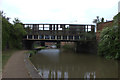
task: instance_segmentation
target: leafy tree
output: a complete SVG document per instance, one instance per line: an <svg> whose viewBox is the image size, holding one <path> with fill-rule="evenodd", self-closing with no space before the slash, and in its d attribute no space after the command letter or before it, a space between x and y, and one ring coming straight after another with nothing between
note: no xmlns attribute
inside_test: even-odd
<svg viewBox="0 0 120 80"><path fill-rule="evenodd" d="M118 22L120 25L120 12L115 16L113 17L114 23L114 25L118 25Z"/></svg>
<svg viewBox="0 0 120 80"><path fill-rule="evenodd" d="M0 11L0 15L2 18L2 48L3 50L7 48L22 48L22 38L26 33L25 29L24 29L22 24L18 18L15 18L14 22L13 20L14 24L12 24L9 22L9 18L4 15L3 11Z"/></svg>
<svg viewBox="0 0 120 80"><path fill-rule="evenodd" d="M101 21L102 22L104 22L104 18L102 16Z"/></svg>
<svg viewBox="0 0 120 80"><path fill-rule="evenodd" d="M113 19L113 25L107 27L103 29L101 33L100 34L100 41L98 47L98 54L105 57L105 58L110 59L120 59L120 41L119 34L120 36L119 31L118 21L117 23L119 16L120 18L120 13L116 15Z"/></svg>
<svg viewBox="0 0 120 80"><path fill-rule="evenodd" d="M12 22L14 22L13 29L13 31L11 31L15 34L13 34L13 38L15 42L14 46L18 48L21 48L22 46L22 39L23 37L26 33L25 29L24 29L22 24L18 18L14 18L16 19Z"/></svg>
<svg viewBox="0 0 120 80"><path fill-rule="evenodd" d="M104 22L104 18L103 17L100 19L99 20L99 16L97 16L96 19L93 20L93 23L97 23L95 24L99 23Z"/></svg>
<svg viewBox="0 0 120 80"><path fill-rule="evenodd" d="M14 18L14 19L13 23L16 24L20 23L21 24L22 24L20 20L18 18Z"/></svg>
<svg viewBox="0 0 120 80"><path fill-rule="evenodd" d="M96 18L96 19L93 20L93 23L97 23L96 24L100 22L99 17L98 15Z"/></svg>
<svg viewBox="0 0 120 80"><path fill-rule="evenodd" d="M2 14L0 14L2 17L2 48L4 49L8 47L9 47L9 43L10 33L11 27L9 27L13 25L11 24L10 24L6 17L3 15L3 12L0 12Z"/></svg>

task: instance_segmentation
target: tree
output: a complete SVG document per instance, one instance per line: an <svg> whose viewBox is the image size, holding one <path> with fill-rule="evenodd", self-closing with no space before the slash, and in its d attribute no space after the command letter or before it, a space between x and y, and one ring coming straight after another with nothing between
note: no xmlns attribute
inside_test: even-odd
<svg viewBox="0 0 120 80"><path fill-rule="evenodd" d="M100 21L99 16L97 16L96 19L93 20L93 23L97 23L95 24L102 22L104 22L104 18L102 17Z"/></svg>
<svg viewBox="0 0 120 80"><path fill-rule="evenodd" d="M2 49L8 48L9 46L9 41L11 28L10 26L12 26L12 25L8 20L6 17L6 15L5 17L3 11L0 11L0 15L2 18Z"/></svg>
<svg viewBox="0 0 120 80"><path fill-rule="evenodd" d="M100 34L100 41L98 45L98 54L105 57L105 58L110 59L120 59L120 41L119 34L120 36L119 31L119 26L117 24L119 23L115 21L118 21L119 16L120 18L120 13L116 15L113 19L113 23L115 24L110 26L112 27L109 26L104 28Z"/></svg>
<svg viewBox="0 0 120 80"><path fill-rule="evenodd" d="M100 22L99 17L98 15L96 18L96 19L93 20L93 23L97 23L96 24Z"/></svg>
<svg viewBox="0 0 120 80"><path fill-rule="evenodd" d="M14 18L13 24L14 22L14 24L21 23L21 22L18 18Z"/></svg>
<svg viewBox="0 0 120 80"><path fill-rule="evenodd" d="M101 21L102 22L104 22L104 18L102 16Z"/></svg>
<svg viewBox="0 0 120 80"><path fill-rule="evenodd" d="M18 18L14 18L16 19L12 22L14 22L13 29L13 37L15 38L13 38L15 41L15 45L14 46L18 47L16 48L21 48L22 46L22 42L21 44L23 36L26 35L26 32L22 24Z"/></svg>
<svg viewBox="0 0 120 80"><path fill-rule="evenodd" d="M15 18L14 22L13 20L14 24L11 24L9 21L8 17L6 17L2 11L0 11L0 15L2 18L2 49L5 50L3 49L17 48L22 48L22 39L23 37L26 33L25 29L24 29L22 24L20 20L17 18Z"/></svg>

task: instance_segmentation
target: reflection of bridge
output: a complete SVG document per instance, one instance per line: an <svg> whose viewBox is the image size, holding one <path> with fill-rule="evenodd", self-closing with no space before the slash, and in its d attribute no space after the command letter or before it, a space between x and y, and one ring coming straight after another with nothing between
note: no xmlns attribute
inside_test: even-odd
<svg viewBox="0 0 120 80"><path fill-rule="evenodd" d="M90 41L95 40L95 36L92 35L95 35L95 25L89 25L85 24L87 25L77 24L22 24L24 25L24 29L27 31L27 35L25 36L23 40L28 42L29 40L29 42L32 41L30 42L35 41L49 41L47 42L51 41L54 42L69 41L75 42L82 41ZM31 43L26 43L29 44Z"/></svg>

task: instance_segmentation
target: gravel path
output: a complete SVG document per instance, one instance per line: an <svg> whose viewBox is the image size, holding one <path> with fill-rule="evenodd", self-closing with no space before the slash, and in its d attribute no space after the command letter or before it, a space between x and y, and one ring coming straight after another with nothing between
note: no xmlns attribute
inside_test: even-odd
<svg viewBox="0 0 120 80"><path fill-rule="evenodd" d="M21 50L23 51L18 51L14 53L8 61L4 68L2 76L2 78L30 78L28 71L28 68L27 70L26 65L24 61L24 58L25 54L24 56L25 50Z"/></svg>

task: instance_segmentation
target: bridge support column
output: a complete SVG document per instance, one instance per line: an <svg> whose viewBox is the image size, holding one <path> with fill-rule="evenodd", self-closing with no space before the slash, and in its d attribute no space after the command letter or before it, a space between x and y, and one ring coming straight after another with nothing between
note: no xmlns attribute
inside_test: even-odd
<svg viewBox="0 0 120 80"><path fill-rule="evenodd" d="M23 47L28 50L29 50L33 49L33 45L34 41L24 40L23 43Z"/></svg>
<svg viewBox="0 0 120 80"><path fill-rule="evenodd" d="M85 47L85 43L81 42L76 42L76 52L79 53L85 53L85 51L87 51L87 47L86 45ZM86 49L86 50L85 50L85 49Z"/></svg>
<svg viewBox="0 0 120 80"><path fill-rule="evenodd" d="M77 53L97 53L97 48L96 41L80 41L76 42L76 49L75 49Z"/></svg>
<svg viewBox="0 0 120 80"><path fill-rule="evenodd" d="M73 36L73 40L75 40L75 36Z"/></svg>
<svg viewBox="0 0 120 80"><path fill-rule="evenodd" d="M28 40L28 36L27 34L27 38Z"/></svg>
<svg viewBox="0 0 120 80"><path fill-rule="evenodd" d="M57 36L55 36L55 40L57 40Z"/></svg>
<svg viewBox="0 0 120 80"><path fill-rule="evenodd" d="M81 39L80 35L79 38L80 39Z"/></svg>
<svg viewBox="0 0 120 80"><path fill-rule="evenodd" d="M50 38L51 41L51 36L49 36Z"/></svg>
<svg viewBox="0 0 120 80"><path fill-rule="evenodd" d="M34 39L34 35L32 35L32 39Z"/></svg>
<svg viewBox="0 0 120 80"><path fill-rule="evenodd" d="M60 41L58 41L56 46L58 47L56 48L60 48L61 44L60 45Z"/></svg>
<svg viewBox="0 0 120 80"><path fill-rule="evenodd" d="M39 36L38 34L38 38L39 40Z"/></svg>
<svg viewBox="0 0 120 80"><path fill-rule="evenodd" d="M43 39L45 39L45 35L44 34Z"/></svg>
<svg viewBox="0 0 120 80"><path fill-rule="evenodd" d="M40 44L41 42L41 46L45 46L45 42L41 41Z"/></svg>
<svg viewBox="0 0 120 80"><path fill-rule="evenodd" d="M61 36L61 40L63 40L63 36Z"/></svg>
<svg viewBox="0 0 120 80"><path fill-rule="evenodd" d="M67 36L67 40L69 40L69 36Z"/></svg>

